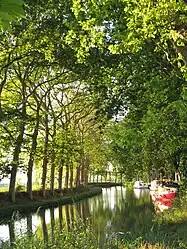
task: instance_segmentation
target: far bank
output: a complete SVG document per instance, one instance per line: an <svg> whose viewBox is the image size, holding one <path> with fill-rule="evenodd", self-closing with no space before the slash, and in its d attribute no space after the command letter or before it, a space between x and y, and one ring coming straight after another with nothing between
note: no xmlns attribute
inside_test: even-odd
<svg viewBox="0 0 187 249"><path fill-rule="evenodd" d="M46 191L46 198L42 198L41 191L33 191L33 200L29 199L26 192L18 192L16 198L17 199L16 203L10 203L8 200L8 193L6 192L1 192L0 195L0 201L1 205L0 210L0 217L10 217L15 212L24 213L35 212L39 209L43 209L52 207L56 207L60 205L71 204L78 201L98 195L102 193L102 188L108 188L114 186L121 186L121 184L111 183L106 182L108 183L101 183L89 184L88 187L82 187L70 189L63 189L63 193L59 193L57 189L55 192L55 195L51 195L50 191Z"/></svg>

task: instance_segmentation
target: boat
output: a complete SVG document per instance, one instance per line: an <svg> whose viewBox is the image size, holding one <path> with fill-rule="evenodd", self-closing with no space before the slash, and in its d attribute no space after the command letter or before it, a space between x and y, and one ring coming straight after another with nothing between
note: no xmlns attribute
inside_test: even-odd
<svg viewBox="0 0 187 249"><path fill-rule="evenodd" d="M160 186L160 181L158 180L154 180L152 181L151 181L150 185L149 189L150 187L150 191L157 191L159 186Z"/></svg>
<svg viewBox="0 0 187 249"><path fill-rule="evenodd" d="M156 198L172 199L174 199L176 196L176 192L172 192L164 191L166 192L162 191L164 192L159 192L156 194Z"/></svg>
<svg viewBox="0 0 187 249"><path fill-rule="evenodd" d="M148 184L147 184L142 181L139 180L135 182L133 186L134 189L148 189Z"/></svg>
<svg viewBox="0 0 187 249"><path fill-rule="evenodd" d="M178 191L180 187L180 185L178 183L174 182L170 182L172 181L168 182L165 182L164 184L164 188L167 190L169 190L173 192L178 192Z"/></svg>
<svg viewBox="0 0 187 249"><path fill-rule="evenodd" d="M151 181L150 185L149 189L150 187L150 191L155 191L162 192L167 190L171 192L171 191L176 192L177 192L180 186L179 184L174 182L170 182L159 180L155 180Z"/></svg>
<svg viewBox="0 0 187 249"><path fill-rule="evenodd" d="M165 187L170 188L179 189L180 187L179 183L171 181L167 181L169 182L165 182L164 185Z"/></svg>
<svg viewBox="0 0 187 249"><path fill-rule="evenodd" d="M167 190L164 188L158 187L158 190L153 192L154 191L150 191L150 194L153 201L165 201L172 200L176 197L176 193L178 192L175 191Z"/></svg>

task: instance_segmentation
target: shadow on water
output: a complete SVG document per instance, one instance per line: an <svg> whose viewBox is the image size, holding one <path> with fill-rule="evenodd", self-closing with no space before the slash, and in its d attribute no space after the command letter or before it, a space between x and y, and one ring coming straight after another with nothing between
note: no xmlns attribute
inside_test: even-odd
<svg viewBox="0 0 187 249"><path fill-rule="evenodd" d="M132 241L141 236L145 240L153 244L159 243L163 242L163 238L165 238L164 242L169 245L172 245L176 239L176 224L159 224L154 222L155 218L155 210L148 190L138 190L128 189L121 187L104 188L102 194L70 205L59 206L58 208L52 208L44 210L40 210L36 213L21 217L19 216L7 222L1 220L0 231L0 240L2 241L1 246L4 243L12 244L14 241L16 236L27 233L28 235L37 234L39 238L47 243L50 241L52 243L56 227L61 231L65 228L68 232L75 227L77 222L81 219L85 224L89 220L92 226L93 233L96 235L100 247L106 243L106 241L114 240L121 237L126 239ZM187 221L182 222L184 223L179 224L177 229L181 230L181 241L186 241L185 227L187 227Z"/></svg>

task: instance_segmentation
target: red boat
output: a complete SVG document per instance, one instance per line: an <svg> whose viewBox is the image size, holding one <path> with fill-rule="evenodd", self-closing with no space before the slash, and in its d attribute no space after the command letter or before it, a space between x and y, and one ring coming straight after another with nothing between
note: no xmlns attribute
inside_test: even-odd
<svg viewBox="0 0 187 249"><path fill-rule="evenodd" d="M161 204L167 206L169 208L171 208L173 204L172 201L173 200L165 199L161 199L160 202Z"/></svg>
<svg viewBox="0 0 187 249"><path fill-rule="evenodd" d="M176 196L176 192L159 192L161 193L157 193L156 198L157 199L163 199L161 198L168 199L174 199Z"/></svg>

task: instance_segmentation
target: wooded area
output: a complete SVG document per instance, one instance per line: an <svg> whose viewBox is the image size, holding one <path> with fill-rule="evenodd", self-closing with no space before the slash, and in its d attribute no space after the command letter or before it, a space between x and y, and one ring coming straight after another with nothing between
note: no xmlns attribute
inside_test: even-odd
<svg viewBox="0 0 187 249"><path fill-rule="evenodd" d="M85 1L77 0L57 0L25 1L24 6L22 1L10 1L0 0L0 25L2 29L0 35L0 147L0 171L1 179L10 174L9 199L15 203L16 179L17 172L23 171L27 173L27 194L32 200L33 175L45 198L46 187L53 193L55 188L62 190L63 185L70 188L79 186L88 182L88 173L104 174L110 163L117 172L124 173L127 179L132 179L139 175L147 175L150 171L171 172L180 172L185 187L187 174L187 114L186 110L187 98L187 32L187 6L185 1L167 0L154 1L150 0L118 0Z"/></svg>

